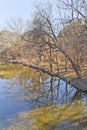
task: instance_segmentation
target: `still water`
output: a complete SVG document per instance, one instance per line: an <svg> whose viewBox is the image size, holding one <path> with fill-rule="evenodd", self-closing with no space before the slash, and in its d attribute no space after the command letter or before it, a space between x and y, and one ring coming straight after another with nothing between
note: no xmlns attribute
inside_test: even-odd
<svg viewBox="0 0 87 130"><path fill-rule="evenodd" d="M71 86L65 82L57 78L53 78L49 76L42 74L30 69L24 68L22 66L14 65L0 65L0 130L68 130L66 129L75 130L87 130L87 94L83 93Z"/></svg>

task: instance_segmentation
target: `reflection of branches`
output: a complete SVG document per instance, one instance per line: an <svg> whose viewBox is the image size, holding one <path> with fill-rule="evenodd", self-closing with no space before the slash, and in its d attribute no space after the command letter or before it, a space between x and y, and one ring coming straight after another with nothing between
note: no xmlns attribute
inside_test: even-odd
<svg viewBox="0 0 87 130"><path fill-rule="evenodd" d="M71 100L76 92L76 90L72 87L70 87L67 83L63 83L63 84L61 83L64 82L59 79L54 80L56 79L54 78L50 78L49 80L50 82L47 81L48 84L45 83L45 85L43 81L43 84L44 88L43 89L41 88L39 92L39 94L36 100L37 103L42 104L50 104L48 103L55 104L64 104ZM62 84L63 86L61 86Z"/></svg>
<svg viewBox="0 0 87 130"><path fill-rule="evenodd" d="M37 77L34 75L32 75L28 77L27 78L25 73L24 75L20 75L12 80L8 82L10 87L9 87L11 92L14 92L12 93L16 98L18 94L19 96L19 94L23 96L23 98L32 99L33 99L34 102L39 105L53 104L57 104L60 105L68 103L70 101L72 101L76 99L76 96L80 96L83 94L79 92L73 87L72 87L65 82L61 80L58 78L52 78L54 77L48 78L46 77L41 74L38 74Z"/></svg>

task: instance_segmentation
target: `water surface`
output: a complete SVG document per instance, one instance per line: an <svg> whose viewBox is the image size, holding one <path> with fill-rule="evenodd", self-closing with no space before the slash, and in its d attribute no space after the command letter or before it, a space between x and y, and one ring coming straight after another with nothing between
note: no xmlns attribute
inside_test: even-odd
<svg viewBox="0 0 87 130"><path fill-rule="evenodd" d="M0 65L0 94L0 130L20 130L18 129L27 130L68 130L66 129L75 130L86 130L87 128L87 94L81 92L58 78L53 78L49 76L42 74L30 69L24 68L22 66L12 65Z"/></svg>

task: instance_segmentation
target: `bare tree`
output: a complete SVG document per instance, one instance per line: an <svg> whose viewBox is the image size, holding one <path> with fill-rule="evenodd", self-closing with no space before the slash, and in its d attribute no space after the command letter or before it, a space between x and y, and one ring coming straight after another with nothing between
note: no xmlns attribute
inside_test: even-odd
<svg viewBox="0 0 87 130"><path fill-rule="evenodd" d="M72 57L74 59L75 63L78 67L78 68L82 66L80 65L83 64L83 52L87 52L86 50L87 46L86 42L87 40L86 41L87 34L86 21L87 11L86 4L87 6L87 1L85 0L81 0L77 1L75 0L71 0L63 1L65 0L61 0L59 1L58 2L58 3L57 7L59 11L60 9L60 16L62 20L63 21L67 22L67 25L64 27L65 24L63 22L63 33L62 31L63 35L62 36L65 41L68 42L70 47L71 47ZM85 53L84 60L85 62L87 55L87 53ZM66 12L67 15L62 15L63 12ZM82 64L81 62L82 60ZM85 49L82 49L83 48ZM72 51L73 50L75 51Z"/></svg>
<svg viewBox="0 0 87 130"><path fill-rule="evenodd" d="M37 5L36 9L37 7L37 11L35 16L36 16L37 19L38 17L38 22L42 24L39 24L39 27L38 25L38 23L36 26L38 29L37 28L38 32L35 34L39 36L37 37L36 37L40 42L40 44L43 43L42 40L43 42L44 40L44 44L49 45L53 48L57 48L58 52L59 51L68 59L77 75L80 76L80 74L77 66L71 58L69 54L68 56L67 50L66 52L63 46L61 46L61 44L57 36L59 36L54 32L56 32L55 30L55 26L54 22L55 24L54 20L55 20L52 15L52 6L50 6L47 8L42 8L40 9ZM55 25L59 26L59 22L58 24ZM39 32L39 29L40 27L41 30ZM51 16L50 14L49 12L51 12ZM45 38L43 37L44 35L45 37ZM50 43L49 41L50 38ZM39 34L40 32L40 36Z"/></svg>

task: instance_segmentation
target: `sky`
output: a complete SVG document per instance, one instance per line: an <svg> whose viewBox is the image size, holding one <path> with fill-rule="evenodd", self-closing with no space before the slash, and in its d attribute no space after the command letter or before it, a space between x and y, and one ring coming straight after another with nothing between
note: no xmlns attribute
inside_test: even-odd
<svg viewBox="0 0 87 130"><path fill-rule="evenodd" d="M46 2L47 0L0 0L0 30L1 30L7 27L7 20L8 22L10 18L15 17L16 18L21 17L26 20L29 19L33 18L32 17L33 12L34 12L36 2L37 3L41 3L39 2L43 3L43 1ZM51 1L53 0L48 0L50 1Z"/></svg>

